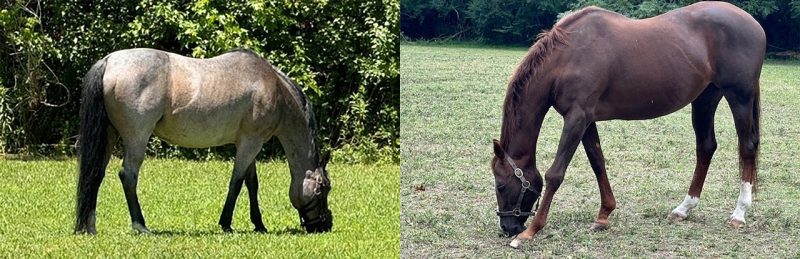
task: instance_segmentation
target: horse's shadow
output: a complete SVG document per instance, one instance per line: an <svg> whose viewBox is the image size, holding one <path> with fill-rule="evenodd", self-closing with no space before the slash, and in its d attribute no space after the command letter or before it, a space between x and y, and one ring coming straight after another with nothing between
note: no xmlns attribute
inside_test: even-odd
<svg viewBox="0 0 800 259"><path fill-rule="evenodd" d="M195 237L212 236L219 235L242 234L265 235L274 235L278 236L291 235L305 235L307 232L299 228L283 228L278 230L272 231L262 232L258 232L251 230L235 230L231 233L223 232L219 230L189 230L177 229L155 230L151 230L150 235L159 236L184 236Z"/></svg>

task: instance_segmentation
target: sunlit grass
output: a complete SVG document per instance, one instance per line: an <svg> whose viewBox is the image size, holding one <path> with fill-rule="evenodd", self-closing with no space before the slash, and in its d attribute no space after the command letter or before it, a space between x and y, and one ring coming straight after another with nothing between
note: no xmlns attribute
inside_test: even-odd
<svg viewBox="0 0 800 259"><path fill-rule="evenodd" d="M143 166L139 184L139 197L148 227L155 233L150 235L138 235L131 232L129 216L120 182L117 173L121 164L119 160L113 160L101 187L97 216L98 235L94 236L76 236L72 234L74 218L76 171L76 159L60 160L35 160L27 161L0 158L0 257L61 257L72 258L95 257L222 257L226 258L253 257L263 258L290 257L397 257L399 252L399 235L398 166L346 165L333 164L328 166L333 186L329 201L334 217L333 232L321 234L307 234L301 229L297 212L291 205L288 198L289 172L285 161L257 163L260 185L259 195L264 222L269 230L266 234L255 233L250 222L246 189L239 196L233 222L234 234L223 234L217 224L227 189L232 162L217 161L201 162L178 160L146 159Z"/></svg>

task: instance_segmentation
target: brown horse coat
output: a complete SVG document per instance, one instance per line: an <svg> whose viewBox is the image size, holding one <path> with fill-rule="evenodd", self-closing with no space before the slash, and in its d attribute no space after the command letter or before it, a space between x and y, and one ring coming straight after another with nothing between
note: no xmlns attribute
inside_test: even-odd
<svg viewBox="0 0 800 259"><path fill-rule="evenodd" d="M550 31L543 33L520 64L509 84L505 101L500 141L495 141L492 167L498 186L505 186L497 190L498 210L511 210L520 192L520 182L511 172L512 166L505 161L508 155L525 174L525 178L541 191L542 184L547 186L533 223L511 243L517 247L521 240L529 239L544 226L553 196L563 180L565 171L581 140L597 177L601 195L601 207L593 229L608 228L608 216L615 207L615 201L606 175L603 156L595 122L616 119L630 120L654 118L674 112L692 102L693 124L697 139L697 164L691 186L684 201L669 217L680 221L697 202L716 143L713 130L713 117L720 99L724 96L731 107L739 138L742 186L736 209L731 217L731 225L744 225L744 212L751 204L750 189L755 182L759 132L759 77L765 49L765 36L762 28L749 14L730 4L719 2L701 2L654 17L640 20L630 19L616 13L593 7L582 9L560 20ZM542 121L550 106L564 117L564 127L553 164L545 175L546 185L536 167L535 147ZM501 226L509 235L521 231L520 218L501 218ZM531 208L536 197L526 197L517 207Z"/></svg>

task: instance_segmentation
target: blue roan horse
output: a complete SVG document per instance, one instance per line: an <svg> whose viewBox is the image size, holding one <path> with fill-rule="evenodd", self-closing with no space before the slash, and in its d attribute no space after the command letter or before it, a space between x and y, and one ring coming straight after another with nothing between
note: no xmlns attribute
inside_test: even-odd
<svg viewBox="0 0 800 259"><path fill-rule="evenodd" d="M236 145L236 156L226 201L218 223L226 233L231 231L231 220L237 197L244 183L248 189L250 204L250 216L257 232L267 231L262 221L257 199L258 183L254 159L264 143L275 135L279 139L287 156L291 173L290 200L299 213L301 224L309 232L325 232L332 228L332 215L327 204L330 182L316 142L316 122L309 102L300 89L285 75L263 58L248 50L237 50L209 59L196 59L151 49L128 49L112 53L95 63L85 77L81 108L80 151L80 172L78 177L75 233L95 234L97 196L114 144L121 138L124 148L123 169L119 172L132 222L132 228L143 233L149 233L136 195L138 176L149 138L153 134L175 145L196 148L212 147L232 143Z"/></svg>

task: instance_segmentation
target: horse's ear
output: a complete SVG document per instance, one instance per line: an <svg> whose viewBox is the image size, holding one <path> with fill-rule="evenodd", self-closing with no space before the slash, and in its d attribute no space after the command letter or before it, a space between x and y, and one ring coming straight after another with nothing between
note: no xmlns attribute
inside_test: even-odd
<svg viewBox="0 0 800 259"><path fill-rule="evenodd" d="M495 156L499 158L500 159L504 159L504 153L505 153L502 149L500 143L497 139L493 139L493 148Z"/></svg>

